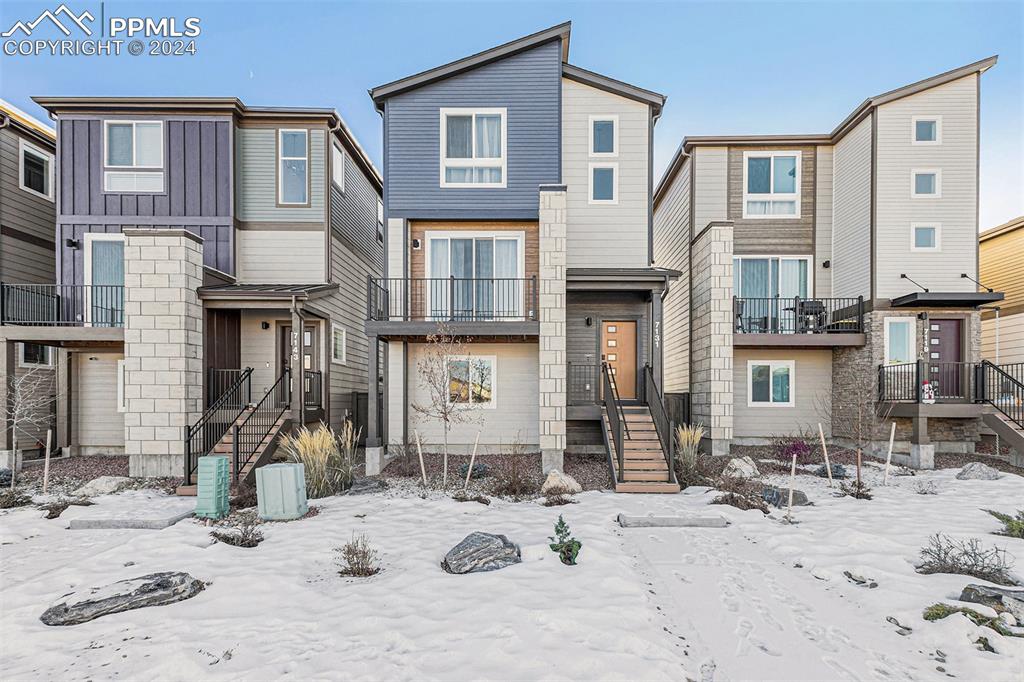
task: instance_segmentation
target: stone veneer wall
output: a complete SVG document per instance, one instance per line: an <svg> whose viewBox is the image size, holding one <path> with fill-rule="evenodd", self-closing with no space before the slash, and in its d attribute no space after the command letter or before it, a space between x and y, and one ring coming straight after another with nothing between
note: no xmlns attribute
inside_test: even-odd
<svg viewBox="0 0 1024 682"><path fill-rule="evenodd" d="M203 240L187 231L175 229L125 229L124 339L125 452L129 457L130 476L179 476L184 473L184 428L202 413L203 311L197 292L203 281Z"/></svg>
<svg viewBox="0 0 1024 682"><path fill-rule="evenodd" d="M728 454L733 432L733 226L731 221L711 222L697 237L691 248L691 406L692 422L702 422L706 430L705 440L702 446L713 454Z"/></svg>
<svg viewBox="0 0 1024 682"><path fill-rule="evenodd" d="M567 207L565 186L541 186L539 196L539 253L538 302L537 318L539 322L539 434L543 471L562 470L564 451L566 447L567 386L566 375L566 275Z"/></svg>

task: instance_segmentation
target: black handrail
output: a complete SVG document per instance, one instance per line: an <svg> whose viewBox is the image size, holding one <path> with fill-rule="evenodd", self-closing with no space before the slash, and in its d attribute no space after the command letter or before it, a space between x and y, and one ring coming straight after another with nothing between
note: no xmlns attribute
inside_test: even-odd
<svg viewBox="0 0 1024 682"><path fill-rule="evenodd" d="M883 401L920 403L923 398L923 388L926 382L931 386L936 402L956 402L967 403L976 401L975 381L976 363L918 360L914 362L879 366L879 400Z"/></svg>
<svg viewBox="0 0 1024 682"><path fill-rule="evenodd" d="M618 482L624 482L624 439L629 437L627 424L608 363L602 362L603 401L612 433L618 464Z"/></svg>
<svg viewBox="0 0 1024 682"><path fill-rule="evenodd" d="M369 276L367 282L367 318L372 321L531 321L537 320L538 289L536 276L525 278L376 278Z"/></svg>
<svg viewBox="0 0 1024 682"><path fill-rule="evenodd" d="M977 367L975 383L978 401L990 404L1016 424L1018 428L1024 428L1024 384L1005 369L984 359Z"/></svg>
<svg viewBox="0 0 1024 682"><path fill-rule="evenodd" d="M675 482L674 459L674 448L673 427L665 406L650 364L645 364L644 371L644 397L656 429L669 472L670 482Z"/></svg>
<svg viewBox="0 0 1024 682"><path fill-rule="evenodd" d="M252 368L246 368L231 385L213 403L193 425L186 427L184 440L185 454L185 485L192 485L192 477L198 466L198 458L209 454L223 438L242 413L246 410L251 401L251 380Z"/></svg>
<svg viewBox="0 0 1024 682"><path fill-rule="evenodd" d="M305 383L304 390L304 396L305 406L310 408L319 409L322 405L322 371L305 370L303 374Z"/></svg>
<svg viewBox="0 0 1024 682"><path fill-rule="evenodd" d="M207 400L206 403L207 407L211 406L215 402L228 390L235 384L247 368L236 369L214 368L207 368L206 387ZM251 402L251 395L245 402Z"/></svg>
<svg viewBox="0 0 1024 682"><path fill-rule="evenodd" d="M261 445L285 412L290 408L290 369L286 368L257 404L251 408L245 418L240 421L236 421L233 427L233 475L235 482L239 482L242 469L257 453Z"/></svg>
<svg viewBox="0 0 1024 682"><path fill-rule="evenodd" d="M732 302L736 333L796 334L861 333L863 329L864 297L830 298L781 297L734 297Z"/></svg>
<svg viewBox="0 0 1024 682"><path fill-rule="evenodd" d="M85 285L0 283L0 325L39 326L73 326L122 327L124 323L124 287L120 285Z"/></svg>

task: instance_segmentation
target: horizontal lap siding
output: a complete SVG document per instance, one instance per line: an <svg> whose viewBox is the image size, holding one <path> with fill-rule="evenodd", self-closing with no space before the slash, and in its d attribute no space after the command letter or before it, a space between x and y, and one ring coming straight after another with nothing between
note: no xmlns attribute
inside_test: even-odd
<svg viewBox="0 0 1024 682"><path fill-rule="evenodd" d="M29 237L53 243L55 230L55 203L21 188L19 179L20 163L20 135L10 127L0 130L0 227L5 228L0 236L0 280L11 282L36 283L52 283L54 279L54 248L47 249L19 238L12 230ZM28 140L36 147L52 153L50 149L36 141Z"/></svg>
<svg viewBox="0 0 1024 682"><path fill-rule="evenodd" d="M386 165L389 217L462 217L536 219L538 210L538 186L560 181L559 154L561 55L560 42L556 40L526 51L393 97L386 101L385 119L387 146ZM507 107L507 187L499 189L460 189L440 187L440 109L446 107Z"/></svg>
<svg viewBox="0 0 1024 682"><path fill-rule="evenodd" d="M728 216L728 147L698 147L693 150L694 191L693 205L694 215L693 229L695 234L699 234L709 222L726 220Z"/></svg>
<svg viewBox="0 0 1024 682"><path fill-rule="evenodd" d="M836 143L833 152L833 232L832 295L838 297L871 296L871 203L872 167L872 117L868 116Z"/></svg>
<svg viewBox="0 0 1024 682"><path fill-rule="evenodd" d="M998 364L1019 363L1024 361L1024 313L1018 313L1013 315L1003 316L998 320ZM992 362L997 363L996 342L996 318L984 319L982 325L981 352L983 358Z"/></svg>
<svg viewBox="0 0 1024 682"><path fill-rule="evenodd" d="M1005 299L999 304L1005 308L1024 305L1024 226L1017 229L984 241L980 245L980 281L987 286L1004 293Z"/></svg>
<svg viewBox="0 0 1024 682"><path fill-rule="evenodd" d="M54 280L54 269L55 257L53 249L48 249L5 235L0 235L0 280L11 283L40 284L52 284Z"/></svg>
<svg viewBox="0 0 1024 682"><path fill-rule="evenodd" d="M822 265L832 257L833 203L833 147L819 146L816 152L816 162L817 172L815 182L816 186L815 231L814 286L814 296L832 297L832 286L831 269L827 269Z"/></svg>
<svg viewBox="0 0 1024 682"><path fill-rule="evenodd" d="M734 222L734 253L739 254L809 255L813 252L814 229L815 164L815 148L808 146L746 146L729 148L728 192L729 196L729 219ZM786 219L777 218L753 219L743 217L744 197L744 152L761 150L782 151L799 151L801 155L800 190L800 213L798 218Z"/></svg>
<svg viewBox="0 0 1024 682"><path fill-rule="evenodd" d="M278 127L248 127L236 129L236 146L238 219L245 221L299 222L323 222L325 215L325 191L326 165L325 160L326 128L311 128L309 138L309 155L310 203L309 207L278 206L277 145ZM293 126L296 130L305 126Z"/></svg>
<svg viewBox="0 0 1024 682"><path fill-rule="evenodd" d="M804 431L817 431L817 424L821 422L826 437L831 436L831 425L828 418L832 389L832 350L749 349L735 348L733 362L734 438L766 438L776 436L797 435ZM795 366L791 389L795 403L794 407L780 407L768 406L748 407L748 362L752 360L794 360Z"/></svg>
<svg viewBox="0 0 1024 682"><path fill-rule="evenodd" d="M73 404L77 406L72 427L74 443L82 446L124 447L124 414L117 411L116 401L117 389L117 361L123 359L123 354L99 353L77 353L76 358L76 377L73 383Z"/></svg>
<svg viewBox="0 0 1024 682"><path fill-rule="evenodd" d="M380 195L376 187L345 151L345 193L332 183L330 193L330 215L332 228L336 234L340 235L362 253L374 265L374 274L381 274L383 270L383 245L377 238L377 202Z"/></svg>
<svg viewBox="0 0 1024 682"><path fill-rule="evenodd" d="M656 207L654 214L654 264L659 267L677 270L682 273L679 279L672 283L663 306L664 372L664 391L669 392L687 392L689 388L689 253L691 206L691 160L687 159Z"/></svg>
<svg viewBox="0 0 1024 682"><path fill-rule="evenodd" d="M238 283L267 284L301 284L322 283L325 279L325 248L323 231L297 231L241 230L236 233L238 244Z"/></svg>

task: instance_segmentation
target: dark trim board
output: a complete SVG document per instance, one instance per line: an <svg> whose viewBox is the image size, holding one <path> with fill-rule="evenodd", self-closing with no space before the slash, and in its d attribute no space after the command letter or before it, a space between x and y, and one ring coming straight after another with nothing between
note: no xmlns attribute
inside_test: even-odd
<svg viewBox="0 0 1024 682"><path fill-rule="evenodd" d="M512 322L508 321L458 321L441 323L428 321L368 321L364 324L367 336L377 336L387 340L412 340L425 339L428 335L437 334L443 328L449 333L458 336L472 337L474 342L482 342L486 339L532 342L536 342L539 332L540 323L535 321Z"/></svg>
<svg viewBox="0 0 1024 682"><path fill-rule="evenodd" d="M0 236L6 237L27 243L40 248L55 251L56 247L56 242L39 237L5 225L0 225Z"/></svg>
<svg viewBox="0 0 1024 682"><path fill-rule="evenodd" d="M447 209L425 210L398 210L392 209L388 214L388 218L400 218L411 221L455 221L474 222L497 221L524 221L539 222L539 209L521 210L486 209L473 209L457 210Z"/></svg>
<svg viewBox="0 0 1024 682"><path fill-rule="evenodd" d="M865 333L803 334L771 334L749 333L733 333L733 347L754 348L764 347L775 348L818 348L841 347L857 347L865 345Z"/></svg>
<svg viewBox="0 0 1024 682"><path fill-rule="evenodd" d="M1004 296L1003 292L914 292L891 300L891 307L896 308L919 307L975 307L993 303L1003 300Z"/></svg>
<svg viewBox="0 0 1024 682"><path fill-rule="evenodd" d="M978 418L992 409L984 405L972 403L942 403L928 404L893 402L882 403L884 411L893 417L924 418L949 418L962 419Z"/></svg>

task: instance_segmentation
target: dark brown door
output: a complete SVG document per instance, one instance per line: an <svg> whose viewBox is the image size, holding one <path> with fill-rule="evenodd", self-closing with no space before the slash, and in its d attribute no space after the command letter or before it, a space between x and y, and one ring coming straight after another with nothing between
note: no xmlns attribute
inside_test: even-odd
<svg viewBox="0 0 1024 682"><path fill-rule="evenodd" d="M935 388L936 398L946 400L964 399L964 388L970 384L964 375L965 367L962 363L962 319L936 319L929 319L929 342L928 353L929 379Z"/></svg>
<svg viewBox="0 0 1024 682"><path fill-rule="evenodd" d="M601 333L601 347L602 359L608 363L619 398L625 400L636 399L637 369L637 323L633 321L603 321Z"/></svg>
<svg viewBox="0 0 1024 682"><path fill-rule="evenodd" d="M318 373L320 369L319 339L316 325L305 325L301 341L302 352L298 356L303 364L304 369L307 373L303 392L306 397L306 405L319 404L316 398L320 388L319 378L315 378L309 373ZM282 367L292 368L297 356L292 351L296 339L292 332L292 326L282 326L281 361ZM295 391L294 377L293 373L291 389Z"/></svg>

